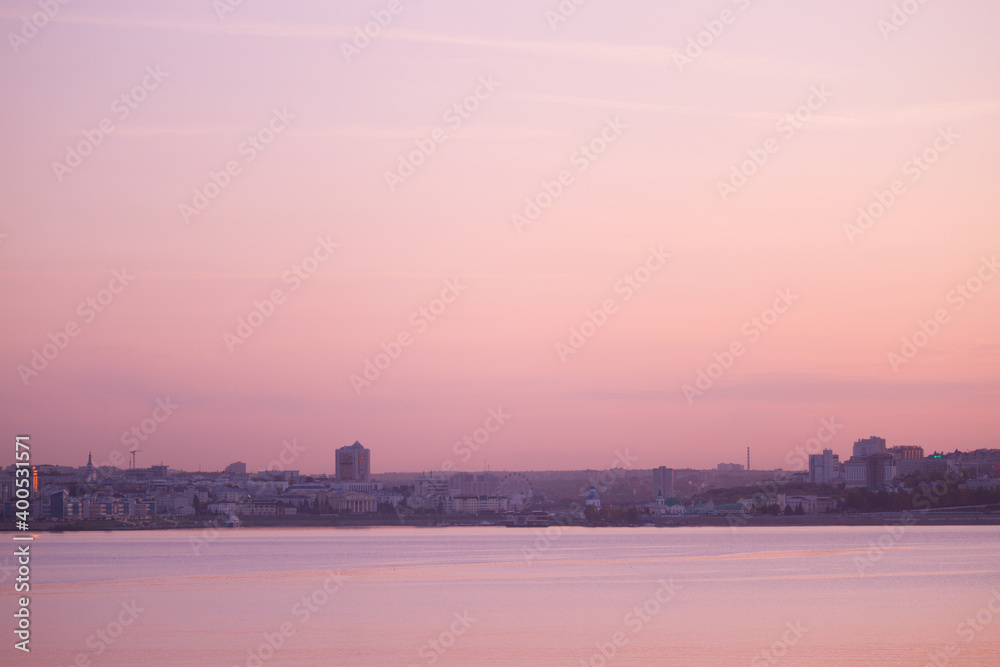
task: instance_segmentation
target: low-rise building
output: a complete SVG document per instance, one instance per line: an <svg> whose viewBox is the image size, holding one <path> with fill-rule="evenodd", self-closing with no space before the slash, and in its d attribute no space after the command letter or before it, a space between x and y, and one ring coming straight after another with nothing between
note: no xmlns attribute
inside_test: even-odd
<svg viewBox="0 0 1000 667"><path fill-rule="evenodd" d="M238 506L236 502L228 501L219 501L208 504L207 511L211 514L236 515L238 511Z"/></svg>
<svg viewBox="0 0 1000 667"><path fill-rule="evenodd" d="M237 510L237 514L244 516L273 516L277 515L276 505L274 501L269 501L255 500L253 501L247 501L239 504Z"/></svg>
<svg viewBox="0 0 1000 667"><path fill-rule="evenodd" d="M829 497L812 495L794 495L778 494L778 507L783 513L788 507L797 512L801 507L802 513L811 515L825 512L836 507L836 501Z"/></svg>
<svg viewBox="0 0 1000 667"><path fill-rule="evenodd" d="M475 495L458 495L449 497L446 504L446 511L453 514L460 514L473 515L485 512L495 513L508 511L509 505L509 498L501 496Z"/></svg>
<svg viewBox="0 0 1000 667"><path fill-rule="evenodd" d="M327 496L327 501L331 509L336 512L357 513L373 513L377 512L377 499L372 495L365 493L353 491L341 491L332 493Z"/></svg>

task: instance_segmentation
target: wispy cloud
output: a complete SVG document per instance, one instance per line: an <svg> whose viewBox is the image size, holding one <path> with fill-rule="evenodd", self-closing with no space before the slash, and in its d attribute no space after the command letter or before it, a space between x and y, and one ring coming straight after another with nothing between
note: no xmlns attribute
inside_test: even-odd
<svg viewBox="0 0 1000 667"><path fill-rule="evenodd" d="M842 109L837 114L814 113L809 121L810 125L834 129L852 129L907 125L914 126L938 125L972 118L993 116L1000 113L1000 100L970 100L936 104L896 106L853 107ZM701 107L652 102L537 93L509 94L508 99L536 103L631 111L743 120L770 123L795 109L780 109L749 111L724 110Z"/></svg>
<svg viewBox="0 0 1000 667"><path fill-rule="evenodd" d="M848 378L827 374L774 373L770 374L757 374L731 380L713 387L711 391L717 400L757 403L774 401L793 403L818 402L840 402L942 400L961 401L976 397L983 398L996 397L1000 389L996 383L971 381L965 382L936 381L900 381L858 377ZM618 390L593 388L570 392L569 397L603 401L668 401L686 407L679 385L675 387Z"/></svg>
<svg viewBox="0 0 1000 667"><path fill-rule="evenodd" d="M726 111L715 110L707 108L630 100L622 100L576 96L535 93L509 94L506 99L536 103L543 103L631 111L643 111L696 116L709 116L732 117L736 115L744 118L747 114L736 114Z"/></svg>
<svg viewBox="0 0 1000 667"><path fill-rule="evenodd" d="M403 139L410 140L427 135L437 127L428 125L380 125L360 123L343 123L290 129L287 136L339 139ZM116 130L116 135L140 139L166 137L205 136L240 136L248 131L248 125L226 124L199 124L155 125L122 127ZM459 130L463 138L492 140L557 138L567 136L568 130L555 128L550 129L508 125L481 125L473 127L464 127Z"/></svg>
<svg viewBox="0 0 1000 667"><path fill-rule="evenodd" d="M299 38L343 39L351 37L352 26L300 23L248 22L234 19L223 21L212 19L199 20L164 17L155 19L123 16L95 15L67 10L58 14L50 20L54 23L60 23L134 30L140 29L215 34L227 34L235 36ZM0 18L9 19L21 19L22 14L8 10L0 11Z"/></svg>
<svg viewBox="0 0 1000 667"><path fill-rule="evenodd" d="M385 36L395 39L428 43L447 44L484 49L515 51L541 55L552 55L652 65L663 65L668 63L672 50L662 46L616 44L603 42L565 42L546 40L513 40L399 29L385 31Z"/></svg>
<svg viewBox="0 0 1000 667"><path fill-rule="evenodd" d="M515 40L396 28L383 29L379 39L456 46L475 49L602 60L635 64L666 65L673 50L662 46L605 43L601 42L566 42L547 40ZM254 37L333 39L343 40L352 38L354 26L307 23L282 23L251 21L241 21L235 16L225 21L164 18L155 19L121 16L94 15L77 12L65 11L52 18L53 22L134 30L143 29ZM9 11L0 12L2 18L19 19L22 15Z"/></svg>
<svg viewBox="0 0 1000 667"><path fill-rule="evenodd" d="M843 109L836 115L818 115L809 122L834 128L848 129L907 125L912 126L937 125L1000 114L1000 100L968 100L936 104L924 104L900 106L858 107Z"/></svg>

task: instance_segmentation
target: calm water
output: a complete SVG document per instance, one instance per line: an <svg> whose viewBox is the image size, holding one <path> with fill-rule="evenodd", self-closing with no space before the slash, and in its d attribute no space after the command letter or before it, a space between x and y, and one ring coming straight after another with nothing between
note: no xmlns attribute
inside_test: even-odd
<svg viewBox="0 0 1000 667"><path fill-rule="evenodd" d="M1000 665L1000 529L975 527L909 527L896 536L882 528L658 529L516 529L484 527L428 529L388 528L350 530L255 529L42 535L33 547L32 652L27 660L11 648L11 574L4 572L2 664L63 665L573 665L926 665L929 653L948 665ZM858 573L869 546L881 538L885 548Z"/></svg>

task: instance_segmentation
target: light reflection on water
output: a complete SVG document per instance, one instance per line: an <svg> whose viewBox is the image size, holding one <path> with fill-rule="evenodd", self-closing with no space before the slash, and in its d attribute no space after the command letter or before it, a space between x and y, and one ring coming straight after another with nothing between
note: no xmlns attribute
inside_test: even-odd
<svg viewBox="0 0 1000 667"><path fill-rule="evenodd" d="M910 527L860 573L856 562L886 530L878 527L802 528L559 529L470 528L248 529L220 531L209 539L203 531L179 531L42 535L33 547L33 664L71 665L79 654L96 665L255 665L262 654L261 665L601 665L601 648L614 655L607 665L923 665L950 643L959 649L948 664L1000 665L1000 613L967 643L956 627L990 603L992 589L1000 591L1000 529L989 527ZM134 599L143 612L116 637L105 643L96 631L113 632L123 605ZM782 654L769 663L760 651L773 646ZM331 579L331 572L347 577L342 586ZM281 646L272 653L264 635ZM656 594L670 585L674 595ZM5 641L2 656L14 654Z"/></svg>

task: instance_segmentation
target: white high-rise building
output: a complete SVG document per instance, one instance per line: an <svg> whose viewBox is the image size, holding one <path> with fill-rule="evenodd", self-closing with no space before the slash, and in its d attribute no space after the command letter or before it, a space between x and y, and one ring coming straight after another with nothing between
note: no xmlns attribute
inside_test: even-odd
<svg viewBox="0 0 1000 667"><path fill-rule="evenodd" d="M822 454L809 455L809 481L813 483L832 484L839 476L839 456L835 454L829 449L824 449Z"/></svg>
<svg viewBox="0 0 1000 667"><path fill-rule="evenodd" d="M857 440L853 446L853 457L857 458L871 456L878 454L882 454L886 452L886 439L875 436L871 436L870 438Z"/></svg>
<svg viewBox="0 0 1000 667"><path fill-rule="evenodd" d="M852 457L845 462L845 480L847 488L866 487L871 490L875 490L887 488L897 476L896 463L892 453L886 450L886 439L872 435L870 438L857 440L854 444Z"/></svg>
<svg viewBox="0 0 1000 667"><path fill-rule="evenodd" d="M336 470L336 482L370 482L370 450L364 447L357 441L351 445L337 449L335 454Z"/></svg>

